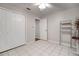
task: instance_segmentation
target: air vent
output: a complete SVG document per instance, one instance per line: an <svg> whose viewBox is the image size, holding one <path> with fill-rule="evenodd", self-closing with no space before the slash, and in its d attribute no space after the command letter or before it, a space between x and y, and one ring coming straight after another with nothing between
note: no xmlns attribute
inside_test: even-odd
<svg viewBox="0 0 79 59"><path fill-rule="evenodd" d="M26 8L28 10L32 10L30 8Z"/></svg>

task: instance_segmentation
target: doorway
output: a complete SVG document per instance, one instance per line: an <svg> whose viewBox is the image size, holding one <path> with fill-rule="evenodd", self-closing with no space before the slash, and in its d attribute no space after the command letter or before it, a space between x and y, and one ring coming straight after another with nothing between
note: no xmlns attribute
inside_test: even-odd
<svg viewBox="0 0 79 59"><path fill-rule="evenodd" d="M35 19L35 41L40 40L40 20L39 19Z"/></svg>

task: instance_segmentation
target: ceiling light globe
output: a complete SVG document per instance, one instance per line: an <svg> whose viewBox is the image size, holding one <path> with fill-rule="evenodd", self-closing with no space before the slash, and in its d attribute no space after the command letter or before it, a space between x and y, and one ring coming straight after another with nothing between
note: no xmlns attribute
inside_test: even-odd
<svg viewBox="0 0 79 59"><path fill-rule="evenodd" d="M47 7L43 4L42 4L40 5L39 6L40 9L45 9Z"/></svg>

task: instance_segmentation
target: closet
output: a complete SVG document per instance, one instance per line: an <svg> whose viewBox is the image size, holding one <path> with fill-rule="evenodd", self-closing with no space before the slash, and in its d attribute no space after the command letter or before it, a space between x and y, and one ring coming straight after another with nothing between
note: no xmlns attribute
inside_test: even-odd
<svg viewBox="0 0 79 59"><path fill-rule="evenodd" d="M14 12L13 12L10 10L0 8L0 52L6 51L6 50L14 48L19 46L25 44L25 19L24 15Z"/></svg>

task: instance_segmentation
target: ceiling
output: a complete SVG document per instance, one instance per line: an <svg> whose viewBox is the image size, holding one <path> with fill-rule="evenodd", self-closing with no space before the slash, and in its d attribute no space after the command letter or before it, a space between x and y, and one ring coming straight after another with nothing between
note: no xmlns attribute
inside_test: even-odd
<svg viewBox="0 0 79 59"><path fill-rule="evenodd" d="M0 6L3 7L10 9L14 9L15 11L15 9L23 11L26 11L31 13L39 17L40 18L42 18L46 16L51 14L52 13L57 12L63 10L69 9L72 8L77 8L75 7L79 8L79 4L77 3L50 3L51 5L51 7L43 10L41 11L38 7L33 4L35 3L0 3ZM27 10L26 8L30 8L32 10Z"/></svg>

